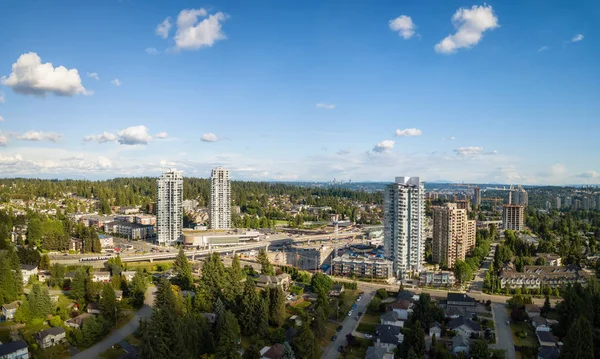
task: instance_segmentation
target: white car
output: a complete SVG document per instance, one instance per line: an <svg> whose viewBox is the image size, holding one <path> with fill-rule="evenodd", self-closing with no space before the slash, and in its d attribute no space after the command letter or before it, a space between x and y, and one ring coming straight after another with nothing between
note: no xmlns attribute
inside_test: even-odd
<svg viewBox="0 0 600 359"><path fill-rule="evenodd" d="M288 301L293 299L293 296L292 295L288 295L286 298Z"/></svg>
<svg viewBox="0 0 600 359"><path fill-rule="evenodd" d="M348 316L351 316L353 312L351 309L348 313Z"/></svg>
<svg viewBox="0 0 600 359"><path fill-rule="evenodd" d="M372 335L370 334L365 334L364 337L368 339L371 339L372 337Z"/></svg>

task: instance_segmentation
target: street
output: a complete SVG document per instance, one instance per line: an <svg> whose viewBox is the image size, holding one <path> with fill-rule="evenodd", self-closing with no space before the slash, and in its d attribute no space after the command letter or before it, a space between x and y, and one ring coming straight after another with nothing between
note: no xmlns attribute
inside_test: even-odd
<svg viewBox="0 0 600 359"><path fill-rule="evenodd" d="M493 304L492 307L496 330L496 348L505 350L507 355L505 356L508 358L514 358L516 357L514 345L511 330L507 322L509 319L506 309L506 306L501 304Z"/></svg>
<svg viewBox="0 0 600 359"><path fill-rule="evenodd" d="M343 328L340 332L337 333L337 339L329 344L323 354L322 358L327 359L333 359L338 358L339 353L338 350L339 346L346 346L346 335L354 332L360 320L355 319L358 313L361 312L365 313L368 305L375 293L374 289L364 292L360 301L356 302L357 306L353 311L352 317L347 315L342 324Z"/></svg>

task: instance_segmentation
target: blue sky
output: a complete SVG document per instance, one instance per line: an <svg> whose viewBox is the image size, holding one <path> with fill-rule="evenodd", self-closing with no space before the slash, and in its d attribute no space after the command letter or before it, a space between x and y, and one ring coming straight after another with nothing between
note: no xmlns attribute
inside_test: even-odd
<svg viewBox="0 0 600 359"><path fill-rule="evenodd" d="M600 77L599 4L595 1L562 2L552 1L381 1L225 2L116 0L39 2L4 0L0 17L0 111L0 173L5 176L100 178L128 175L155 175L172 166L191 176L207 176L216 164L230 168L235 179L264 180L357 180L388 181L399 175L420 176L427 180L537 184L599 183Z"/></svg>

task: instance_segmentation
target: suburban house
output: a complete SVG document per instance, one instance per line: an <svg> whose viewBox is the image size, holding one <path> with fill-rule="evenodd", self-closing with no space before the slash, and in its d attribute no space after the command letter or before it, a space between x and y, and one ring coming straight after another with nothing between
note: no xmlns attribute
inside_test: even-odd
<svg viewBox="0 0 600 359"><path fill-rule="evenodd" d="M37 278L38 276L38 281L42 282L43 283L47 281L51 276L49 271L41 270L43 271L38 271Z"/></svg>
<svg viewBox="0 0 600 359"><path fill-rule="evenodd" d="M541 347L538 352L537 357L537 359L559 359L560 353L559 349L555 347Z"/></svg>
<svg viewBox="0 0 600 359"><path fill-rule="evenodd" d="M121 274L125 279L128 282L132 281L134 276L135 276L136 272L137 271L125 271L121 272Z"/></svg>
<svg viewBox="0 0 600 359"><path fill-rule="evenodd" d="M4 344L0 344L0 358L5 359L29 359L29 354L28 347L26 342L22 340L17 340L19 341L9 342Z"/></svg>
<svg viewBox="0 0 600 359"><path fill-rule="evenodd" d="M37 276L38 272L38 267L34 265L22 264L21 267L21 271L24 285L28 283L30 278L33 274Z"/></svg>
<svg viewBox="0 0 600 359"><path fill-rule="evenodd" d="M536 331L536 333L540 347L556 347L557 343L557 340L551 332L545 331Z"/></svg>
<svg viewBox="0 0 600 359"><path fill-rule="evenodd" d="M429 337L432 337L435 333L436 338L440 338L441 336L442 329L441 325L437 322L434 322L432 326L429 329Z"/></svg>
<svg viewBox="0 0 600 359"><path fill-rule="evenodd" d="M457 332L457 334L463 335L469 337L474 333L481 334L481 327L479 323L463 316L459 316L458 318L451 320L448 324L448 328Z"/></svg>
<svg viewBox="0 0 600 359"><path fill-rule="evenodd" d="M270 347L268 346L263 347L263 348L260 352L261 355L261 359L279 359L282 357L283 351L283 345L278 343Z"/></svg>
<svg viewBox="0 0 600 359"><path fill-rule="evenodd" d="M470 352L469 351L469 341L468 337L466 337L460 334L458 334L452 338L452 352L456 355L461 352L466 353Z"/></svg>
<svg viewBox="0 0 600 359"><path fill-rule="evenodd" d="M34 335L36 341L39 347L44 349L55 345L61 342L66 339L66 331L61 327L55 327L46 329L39 332Z"/></svg>
<svg viewBox="0 0 600 359"><path fill-rule="evenodd" d="M551 328L547 320L547 319L544 318L540 316L536 316L531 319L531 322L534 327L536 331L551 331Z"/></svg>
<svg viewBox="0 0 600 359"><path fill-rule="evenodd" d="M420 296L411 291L407 290L403 290L399 292L396 297L397 301L406 300L407 300L412 303L418 300Z"/></svg>
<svg viewBox="0 0 600 359"><path fill-rule="evenodd" d="M562 263L561 258L559 255L548 253L538 253L536 257L537 260L537 258L541 258L545 261L545 265L548 266L561 266Z"/></svg>
<svg viewBox="0 0 600 359"><path fill-rule="evenodd" d="M81 239L75 238L71 238L70 241L69 246L69 250L73 251L77 253L80 253L82 249L83 245L83 243Z"/></svg>
<svg viewBox="0 0 600 359"><path fill-rule="evenodd" d="M272 287L280 287L282 290L287 291L291 283L291 276L286 273L282 273L282 274L275 276L260 275L257 281L257 287L261 288Z"/></svg>
<svg viewBox="0 0 600 359"><path fill-rule="evenodd" d="M404 323L400 318L398 313L394 311L390 311L380 316L380 324L385 325L390 325L394 326L403 327Z"/></svg>
<svg viewBox="0 0 600 359"><path fill-rule="evenodd" d="M455 307L459 308L468 309L476 306L476 300L463 293L448 293L446 302L446 306L450 308L451 307Z"/></svg>
<svg viewBox="0 0 600 359"><path fill-rule="evenodd" d="M407 320L409 315L412 311L412 309L410 309L412 305L412 303L408 300L404 299L396 302L394 302L388 305L388 310L390 310L397 313L400 320Z"/></svg>
<svg viewBox="0 0 600 359"><path fill-rule="evenodd" d="M110 272L106 271L95 271L94 273L93 271L92 280L94 282L110 282Z"/></svg>
<svg viewBox="0 0 600 359"><path fill-rule="evenodd" d="M334 297L339 297L340 295L344 290L344 286L341 284L334 284L328 294L329 296Z"/></svg>
<svg viewBox="0 0 600 359"><path fill-rule="evenodd" d="M403 334L401 334L401 328L397 326L385 325L378 325L375 331L375 335L373 339L374 345L377 348L383 348L389 351L393 351L397 346L403 342L404 338Z"/></svg>
<svg viewBox="0 0 600 359"><path fill-rule="evenodd" d="M6 320L13 320L14 318L15 313L17 310L19 306L19 302L17 301L13 301L13 302L2 305L2 314Z"/></svg>
<svg viewBox="0 0 600 359"><path fill-rule="evenodd" d="M69 326L76 329L81 328L82 325L85 319L92 317L94 315L87 313L82 313L82 314L73 318L69 319L65 321L65 325Z"/></svg>
<svg viewBox="0 0 600 359"><path fill-rule="evenodd" d="M383 348L378 348L373 346L369 346L367 349L365 359L394 359L394 355L393 351L388 351L387 349Z"/></svg>
<svg viewBox="0 0 600 359"><path fill-rule="evenodd" d="M526 304L525 307L525 312L528 314L529 318L533 318L541 315L541 311L539 307L537 305L533 304Z"/></svg>
<svg viewBox="0 0 600 359"><path fill-rule="evenodd" d="M97 302L92 302L88 304L86 308L87 313L94 314L100 314L101 312L99 305Z"/></svg>

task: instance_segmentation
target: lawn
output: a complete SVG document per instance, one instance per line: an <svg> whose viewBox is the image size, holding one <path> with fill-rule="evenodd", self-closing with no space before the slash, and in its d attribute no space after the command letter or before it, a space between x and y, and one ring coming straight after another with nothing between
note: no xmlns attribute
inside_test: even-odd
<svg viewBox="0 0 600 359"><path fill-rule="evenodd" d="M63 359L70 358L71 354L69 351L69 344L61 344L60 345L56 345L50 348L44 349L40 349L33 351L33 356L31 356L35 358L46 359Z"/></svg>
<svg viewBox="0 0 600 359"><path fill-rule="evenodd" d="M303 301L291 307L299 310L303 310L309 307L312 303L309 301Z"/></svg>
<svg viewBox="0 0 600 359"><path fill-rule="evenodd" d="M357 337L357 338L354 339L358 342L358 346L352 347L347 347L346 351L346 355L345 358L357 359L361 359L365 358L366 354L367 348L373 344L372 340Z"/></svg>
<svg viewBox="0 0 600 359"><path fill-rule="evenodd" d="M126 337L126 341L130 344L137 347L141 344L141 339L140 339L136 337L132 334Z"/></svg>
<svg viewBox="0 0 600 359"><path fill-rule="evenodd" d="M517 323L511 322L510 326L511 328L513 339L514 344L518 346L526 346L530 347L537 348L538 346L537 338L532 328L526 323ZM517 333L521 331L525 332L528 336L525 338L519 338Z"/></svg>
<svg viewBox="0 0 600 359"><path fill-rule="evenodd" d="M1 329L0 332L0 342L5 343L9 342L10 340L10 330L8 329Z"/></svg>
<svg viewBox="0 0 600 359"><path fill-rule="evenodd" d="M109 349L100 354L99 358L106 359L117 359L127 354L119 345L115 345L114 348Z"/></svg>
<svg viewBox="0 0 600 359"><path fill-rule="evenodd" d="M338 325L334 323L328 322L326 325L325 330L325 334L323 337L319 338L319 343L322 347L326 348L330 343L333 336L337 334L337 329Z"/></svg>

